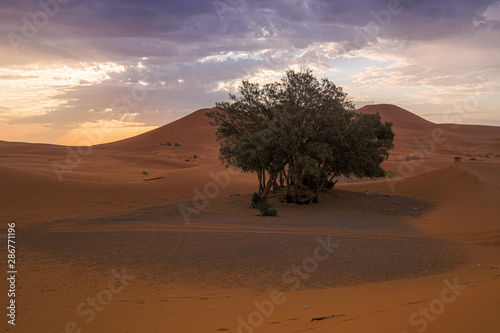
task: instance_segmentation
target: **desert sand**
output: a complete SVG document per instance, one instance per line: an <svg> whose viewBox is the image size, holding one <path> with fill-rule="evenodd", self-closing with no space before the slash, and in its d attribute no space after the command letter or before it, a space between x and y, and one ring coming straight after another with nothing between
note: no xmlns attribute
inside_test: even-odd
<svg viewBox="0 0 500 333"><path fill-rule="evenodd" d="M383 120L394 122L395 148L383 166L390 177L378 181L345 180L332 191L320 197L318 204L303 206L280 203L281 193L272 194L271 203L278 211L278 217L261 217L249 207L250 197L257 187L256 176L226 170L218 158L218 143L203 109L155 130L125 140L91 147L70 147L0 141L0 217L5 235L7 223L16 222L17 264L16 326L2 324L10 332L397 332L500 332L500 127L453 124L435 124L393 105L373 105L360 108L358 112L379 112ZM454 157L461 157L462 162L454 163ZM9 289L4 279L2 290Z"/></svg>

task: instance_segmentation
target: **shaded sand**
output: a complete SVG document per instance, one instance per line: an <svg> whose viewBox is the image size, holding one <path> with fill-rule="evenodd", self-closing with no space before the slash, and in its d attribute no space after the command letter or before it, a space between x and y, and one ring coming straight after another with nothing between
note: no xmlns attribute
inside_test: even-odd
<svg viewBox="0 0 500 333"><path fill-rule="evenodd" d="M190 284L202 283L207 286L221 288L273 286L279 288L296 286L294 278L302 274L292 274L283 281L283 273L310 257L314 257L316 247L321 246L318 256L324 264L311 262L306 267L315 272L296 285L301 288L345 285L433 274L446 271L460 264L464 253L457 245L431 238L404 219L420 215L424 207L416 201L400 197L389 197L336 191L325 195L322 206L303 209L294 205L280 210L280 216L269 220L256 215L256 210L231 211L231 207L245 207L250 200L250 195L217 201L186 225L176 205L155 207L111 215L56 221L26 229L23 236L30 251L43 253L45 257L57 257L59 253L65 252L64 262L69 264L90 263L97 269L105 272L111 265L119 265L135 271L140 279L163 283ZM109 250L135 247L135 252ZM356 209L349 210L349 202L356 202ZM321 213L309 218L318 207ZM88 246L88 240L92 240L92 247Z"/></svg>
<svg viewBox="0 0 500 333"><path fill-rule="evenodd" d="M18 326L9 328L11 332L59 332L76 331L76 326L84 332L399 332L500 332L500 225L500 127L433 124L395 106L377 105L364 107L361 112L380 112L383 119L393 121L397 146L383 167L402 177L378 181L340 184L338 190L320 198L320 204L301 207L279 203L279 193L272 200L280 215L275 218L260 218L248 207L249 194L255 190L256 183L253 175L226 175L217 158L217 145L203 110L151 132L114 143L94 147L76 163L68 163L68 154L79 149L48 145L0 142L0 218L3 223L15 221L17 225L18 265ZM337 244L330 256L314 266L312 259L319 238L329 239ZM283 275L305 261L310 272L301 270L299 290L291 290L297 281L283 282ZM70 167L60 183L52 167L54 162ZM181 201L196 211L186 223L179 210ZM212 187L209 206L196 195ZM128 277L121 285L116 283L112 268ZM277 303L269 307L275 288L284 291ZM94 308L87 304L89 297L101 300ZM180 142L180 147L162 146L164 142ZM453 164L453 156L462 156L463 163ZM241 321L249 322L256 327L242 328ZM455 291L449 289L449 283L460 285Z"/></svg>

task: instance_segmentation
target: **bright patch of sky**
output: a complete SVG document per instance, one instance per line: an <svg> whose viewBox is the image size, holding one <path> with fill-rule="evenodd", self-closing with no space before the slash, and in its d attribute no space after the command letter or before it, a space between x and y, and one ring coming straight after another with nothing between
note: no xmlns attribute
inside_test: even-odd
<svg viewBox="0 0 500 333"><path fill-rule="evenodd" d="M327 77L346 91L358 107L376 103L396 104L439 123L450 109L462 108L468 103L466 119L469 123L500 125L500 0L419 0L389 1L355 0L348 2L337 0L260 1L238 0L195 0L188 2L147 0L136 2L87 0L61 5L57 13L52 13L46 23L28 31L27 21L45 10L36 1L5 1L0 12L0 49L0 140L61 143L76 142L72 138L90 126L107 129L110 134L105 140L121 138L165 124L200 108L211 107L217 102L228 100L228 93L234 93L243 79L264 84L280 79L287 69L311 68L318 78Z"/></svg>

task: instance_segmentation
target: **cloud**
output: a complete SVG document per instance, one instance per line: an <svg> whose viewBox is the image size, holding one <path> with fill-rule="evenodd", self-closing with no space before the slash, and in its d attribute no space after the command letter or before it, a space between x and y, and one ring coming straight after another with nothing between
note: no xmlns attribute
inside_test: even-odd
<svg viewBox="0 0 500 333"><path fill-rule="evenodd" d="M126 121L114 119L110 120L102 119L100 119L95 122L85 122L80 125L81 128L112 128L135 127L141 127L146 125L143 123L130 121ZM129 117L132 116L133 118L133 114L127 114L129 115L125 115L124 119Z"/></svg>
<svg viewBox="0 0 500 333"><path fill-rule="evenodd" d="M358 54L369 58L374 54L374 58L392 60L390 65L369 68L365 71L361 71L355 75L356 82L369 86L373 89L384 87L409 86L445 87L474 86L485 80L486 77L497 77L500 73L500 49L490 47L495 36L488 31L477 31L474 35L450 38L434 43L407 42L402 50L395 42L387 40L376 46L369 48ZM494 79L487 79L494 82Z"/></svg>
<svg viewBox="0 0 500 333"><path fill-rule="evenodd" d="M118 0L103 1L91 0L77 1L44 10L38 1L7 1L0 11L0 106L10 126L43 123L60 129L87 123L97 124L102 119L111 122L120 121L125 114L136 114L134 122L148 126L159 126L198 108L213 106L216 101L227 100L227 93L232 92L243 78L263 83L278 79L285 70L290 68L311 67L319 77L329 76L334 82L342 82L360 104L369 101L393 101L409 105L417 105L427 98L438 107L449 100L474 91L479 76L500 74L498 39L500 28L498 0L446 0L440 1L420 0L354 0L349 2L324 0L226 0L146 1ZM17 53L12 46L12 36L21 38ZM25 32L29 24L36 26L29 37ZM494 94L500 94L496 85L491 83ZM42 23L44 12L48 20Z"/></svg>

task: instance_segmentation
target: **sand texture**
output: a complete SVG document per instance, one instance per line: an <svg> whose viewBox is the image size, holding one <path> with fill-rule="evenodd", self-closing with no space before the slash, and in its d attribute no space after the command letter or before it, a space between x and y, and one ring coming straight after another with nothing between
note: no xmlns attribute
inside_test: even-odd
<svg viewBox="0 0 500 333"><path fill-rule="evenodd" d="M90 147L73 147L0 141L0 197L1 243L4 248L7 223L16 222L17 269L16 326L2 325L9 332L138 332L454 332L500 332L500 128L489 126L435 124L394 105L369 105L358 112L379 113L384 121L392 121L396 135L394 150L383 166L388 172L387 180L342 180L335 189L319 197L319 204L300 205L282 203L284 192L272 193L270 204L279 211L277 217L260 217L257 210L249 208L250 198L257 186L256 175L225 170L218 158L218 144L204 109L147 133L116 142ZM454 163L454 157L461 157L461 163ZM9 289L4 278L2 290Z"/></svg>

